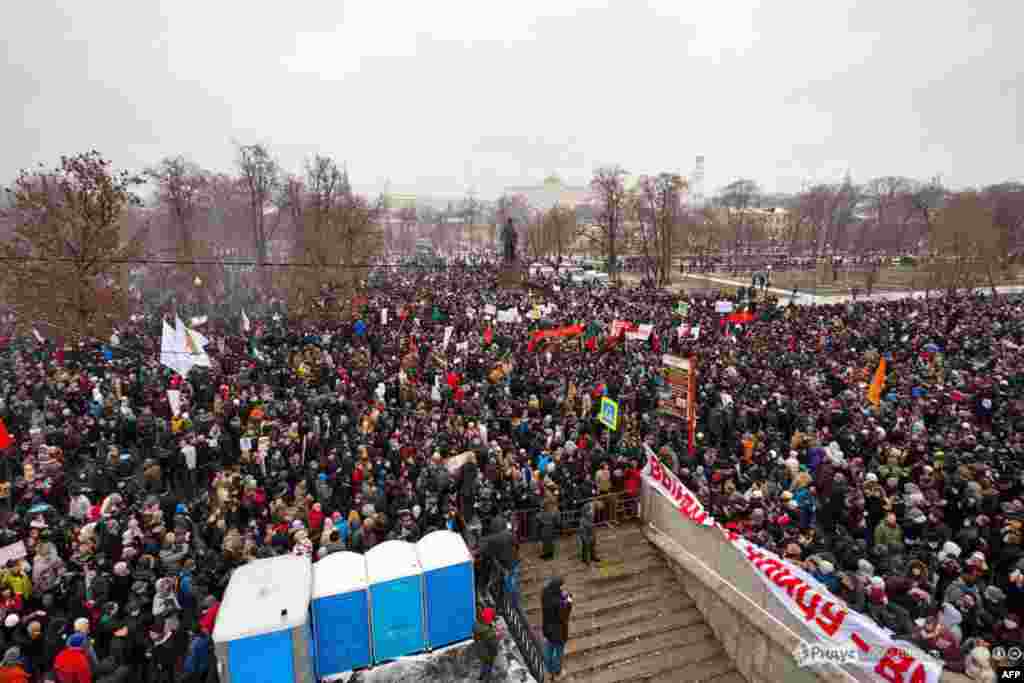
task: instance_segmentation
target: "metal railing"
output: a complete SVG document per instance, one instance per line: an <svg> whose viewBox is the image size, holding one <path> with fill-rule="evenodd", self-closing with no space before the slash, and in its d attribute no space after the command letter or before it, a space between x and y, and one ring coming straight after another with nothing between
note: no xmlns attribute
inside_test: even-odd
<svg viewBox="0 0 1024 683"><path fill-rule="evenodd" d="M595 511L595 526L599 527L622 523L639 517L640 509L640 496L631 496L623 492L617 492L575 502L571 508L559 510L558 533L563 534L573 533L579 527L579 517L584 503L600 503L600 509ZM513 534L517 543L540 540L540 525L537 517L541 512L542 508L528 508L512 512L511 521Z"/></svg>
<svg viewBox="0 0 1024 683"><path fill-rule="evenodd" d="M538 683L545 683L546 670L544 656L544 645L533 631L519 603L518 596L510 595L506 589L506 583L509 573L499 562L489 559L483 560L490 563L490 578L487 588L496 606L498 612L504 620L531 674Z"/></svg>

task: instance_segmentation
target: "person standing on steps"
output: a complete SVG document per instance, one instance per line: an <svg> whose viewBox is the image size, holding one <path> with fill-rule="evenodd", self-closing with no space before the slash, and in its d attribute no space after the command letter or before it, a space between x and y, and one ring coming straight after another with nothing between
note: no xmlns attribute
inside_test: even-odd
<svg viewBox="0 0 1024 683"><path fill-rule="evenodd" d="M538 520L540 527L540 537L542 545L542 550L540 558L544 560L550 560L554 559L556 550L555 541L558 531L559 517L558 513L545 510L538 514Z"/></svg>
<svg viewBox="0 0 1024 683"><path fill-rule="evenodd" d="M579 559L584 563L588 565L592 562L599 562L596 551L596 537L594 523L595 517L594 502L588 502L583 505L580 514L579 526L577 532L577 543L579 551Z"/></svg>
<svg viewBox="0 0 1024 683"><path fill-rule="evenodd" d="M564 580L560 575L549 579L542 592L542 629L545 640L545 667L553 680L557 680L562 674L562 662L565 646L568 639L569 622L573 605L572 595L564 587Z"/></svg>
<svg viewBox="0 0 1024 683"><path fill-rule="evenodd" d="M488 607L481 610L480 618L474 626L473 637L481 663L480 681L488 680L492 675L499 650L498 636L494 626L495 610Z"/></svg>

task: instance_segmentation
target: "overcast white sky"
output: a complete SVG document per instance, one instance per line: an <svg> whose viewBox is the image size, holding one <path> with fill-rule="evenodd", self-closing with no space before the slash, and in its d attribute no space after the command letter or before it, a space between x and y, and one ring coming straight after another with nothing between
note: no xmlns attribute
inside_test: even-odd
<svg viewBox="0 0 1024 683"><path fill-rule="evenodd" d="M456 0L290 0L286 2L199 0L33 0L5 8L0 23L0 131L0 183L7 184L19 168L96 147L119 165L139 169L166 155L182 154L216 171L232 167L233 141L268 143L286 168L300 170L304 158L318 151L346 161L357 187L378 191L389 178L392 191L459 196L472 184L482 197L494 197L507 185L536 183L551 171L583 184L597 164L619 163L635 174L672 170L689 174L696 154L705 154L708 193L741 175L755 178L768 190L795 191L806 181L832 180L849 170L857 181L880 175L941 176L954 187L1023 178L1024 2L1002 0L830 0L814 3L791 0L692 2L670 0L604 2Z"/></svg>

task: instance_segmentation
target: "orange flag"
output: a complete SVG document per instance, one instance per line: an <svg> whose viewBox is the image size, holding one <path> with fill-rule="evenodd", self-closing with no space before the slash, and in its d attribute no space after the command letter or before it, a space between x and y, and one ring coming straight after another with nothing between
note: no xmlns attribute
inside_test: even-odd
<svg viewBox="0 0 1024 683"><path fill-rule="evenodd" d="M0 420L0 450L6 449L12 446L14 442L7 429L5 424L1 418Z"/></svg>
<svg viewBox="0 0 1024 683"><path fill-rule="evenodd" d="M884 388L886 373L886 361L883 357L880 361L872 382L868 390L867 397L869 402L878 407L880 403L882 392Z"/></svg>

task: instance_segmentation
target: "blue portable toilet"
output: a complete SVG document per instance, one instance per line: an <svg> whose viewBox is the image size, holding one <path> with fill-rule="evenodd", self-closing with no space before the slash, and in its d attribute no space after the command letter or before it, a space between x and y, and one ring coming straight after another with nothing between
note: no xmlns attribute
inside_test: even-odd
<svg viewBox="0 0 1024 683"><path fill-rule="evenodd" d="M219 610L213 634L219 676L221 683L315 683L312 634L309 616L312 586L312 564L307 557L286 555L251 562L234 569Z"/></svg>
<svg viewBox="0 0 1024 683"><path fill-rule="evenodd" d="M324 680L346 672L370 666L372 662L367 569L364 555L350 552L337 552L328 555L313 565L312 617L316 648L317 680Z"/></svg>
<svg viewBox="0 0 1024 683"><path fill-rule="evenodd" d="M472 637L476 613L475 585L472 555L461 535L447 530L439 530L426 535L415 545L424 576L426 611L426 634L428 646L435 649Z"/></svg>
<svg viewBox="0 0 1024 683"><path fill-rule="evenodd" d="M375 663L385 662L420 652L426 649L422 579L422 570L418 561L415 546L408 542L393 540L377 545L365 554L369 582L372 643L373 658Z"/></svg>

